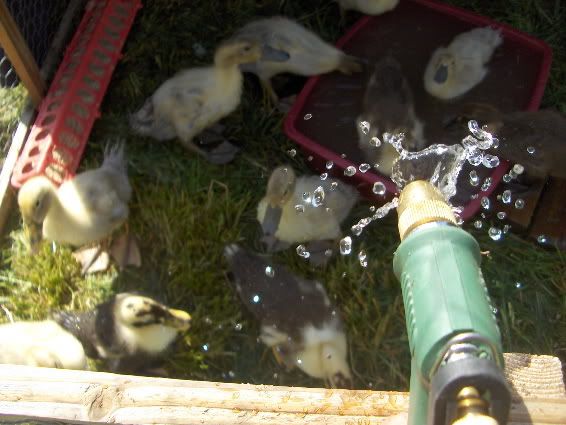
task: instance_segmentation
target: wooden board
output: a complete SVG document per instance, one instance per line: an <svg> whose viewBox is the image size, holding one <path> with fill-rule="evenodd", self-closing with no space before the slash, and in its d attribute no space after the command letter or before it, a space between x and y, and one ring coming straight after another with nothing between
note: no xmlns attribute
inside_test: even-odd
<svg viewBox="0 0 566 425"><path fill-rule="evenodd" d="M120 375L106 373L38 368L23 366L0 365L0 421L18 421L37 420L79 424L113 423L118 424L152 424L231 425L235 424L260 425L370 425L404 423L409 404L409 393L395 392L287 387L180 380ZM515 361L513 355L505 355L509 366L507 373L514 387L509 425L527 424L566 425L566 399L559 360L549 356L534 356L522 354ZM530 382L536 382L537 387L531 387Z"/></svg>

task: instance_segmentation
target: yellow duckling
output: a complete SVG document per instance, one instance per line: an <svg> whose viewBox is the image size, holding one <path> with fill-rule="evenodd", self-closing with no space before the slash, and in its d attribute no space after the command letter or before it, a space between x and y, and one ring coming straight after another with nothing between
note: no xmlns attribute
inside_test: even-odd
<svg viewBox="0 0 566 425"><path fill-rule="evenodd" d="M485 65L490 59L494 51L503 41L499 31L489 27L474 29L456 36L448 47L440 47L433 54L426 68L424 76L424 83L426 91L434 96L445 100L454 98L467 92L481 82L487 74L488 70Z"/></svg>
<svg viewBox="0 0 566 425"><path fill-rule="evenodd" d="M32 251L36 252L42 239L78 246L100 241L108 236L117 228L127 220L129 211L128 205L132 192L127 173L127 167L124 150L124 143L120 142L111 147L106 147L104 161L100 168L86 171L65 182L58 188L44 176L33 177L22 186L18 195L18 202L25 226L29 234Z"/></svg>
<svg viewBox="0 0 566 425"><path fill-rule="evenodd" d="M400 0L337 0L340 6L342 15L346 10L355 10L364 14L369 15L379 15L394 9L398 4Z"/></svg>
<svg viewBox="0 0 566 425"><path fill-rule="evenodd" d="M262 58L242 65L241 70L256 74L267 92L275 102L278 98L269 79L279 73L290 73L305 76L311 76L331 72L336 70L348 74L361 71L362 67L359 61L355 58L346 54L337 48L324 41L317 35L294 21L284 17L278 16L251 22L237 32L235 38L256 40L262 47Z"/></svg>
<svg viewBox="0 0 566 425"><path fill-rule="evenodd" d="M15 364L42 367L87 370L87 361L84 349L79 340L52 320L44 320L46 321L9 323L0 325L0 339L1 343L0 358L0 364Z"/></svg>
<svg viewBox="0 0 566 425"><path fill-rule="evenodd" d="M259 203L257 209L257 219L262 225L265 241L269 250L274 251L287 247L292 243L333 240L338 239L341 235L340 223L345 219L356 202L359 195L355 189L348 185L335 179L329 178L321 180L319 176L302 176L297 178L291 166L280 166L273 171L268 182L266 195Z"/></svg>
<svg viewBox="0 0 566 425"><path fill-rule="evenodd" d="M256 41L241 38L237 40L227 40L220 44L216 50L214 58L214 65L183 70L163 83L145 103L141 109L130 117L130 124L135 132L162 141L177 137L185 148L204 157L213 163L220 164L230 162L237 152L237 148L226 141L210 152L206 152L193 143L193 138L235 110L240 102L242 90L243 77L238 65L249 62L254 62L261 58L261 49Z"/></svg>
<svg viewBox="0 0 566 425"><path fill-rule="evenodd" d="M412 93L408 83L402 72L401 66L398 61L391 57L385 57L376 63L367 82L362 104L362 111L356 120L356 127L358 131L358 144L367 158L380 173L389 177L392 172L393 163L399 156L398 152L391 144L384 142L384 132L393 135L404 133L403 147L411 151L417 151L423 149L426 145L423 133L424 126L415 113Z"/></svg>

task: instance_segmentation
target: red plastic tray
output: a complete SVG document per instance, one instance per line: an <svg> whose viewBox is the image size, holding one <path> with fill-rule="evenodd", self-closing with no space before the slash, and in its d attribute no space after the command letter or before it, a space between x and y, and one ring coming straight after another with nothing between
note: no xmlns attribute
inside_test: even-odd
<svg viewBox="0 0 566 425"><path fill-rule="evenodd" d="M415 95L417 115L423 120L422 112L452 108L460 102L488 101L504 111L538 109L550 70L552 52L547 44L526 34L477 14L431 0L402 0L396 9L383 15L361 19L335 44L347 53L373 61L385 54L393 54L401 63ZM349 166L356 166L365 161L357 146L357 138L354 120L358 113L364 86L364 75L345 76L336 72L309 78L284 121L284 131L309 158L311 167L318 172L326 171L358 187L361 193L379 205L392 198L398 189L390 179L370 171L362 174L359 170L353 177L344 177L343 170ZM478 26L490 26L501 30L504 42L496 51L489 65L490 71L482 83L458 100L447 102L434 99L424 91L422 77L427 62L435 48L449 44L455 35ZM469 219L480 209L480 198L491 194L510 166L505 160L498 167L492 170L484 169L485 176L491 175L492 183L488 190L466 204L461 216L464 220ZM384 197L372 193L371 188L375 182L382 182L388 191ZM333 161L332 170L325 170L326 161ZM308 120L304 118L308 113L312 116ZM418 97L424 100L419 104ZM340 147L331 146L338 143Z"/></svg>
<svg viewBox="0 0 566 425"><path fill-rule="evenodd" d="M120 52L134 20L137 11L141 6L141 0L92 0L87 3L85 12L72 40L67 47L66 52L48 91L39 108L38 114L12 174L11 185L18 189L25 181L34 176L44 174L58 185L74 175L80 161L95 119L100 115L99 108L106 91L116 64L121 56Z"/></svg>

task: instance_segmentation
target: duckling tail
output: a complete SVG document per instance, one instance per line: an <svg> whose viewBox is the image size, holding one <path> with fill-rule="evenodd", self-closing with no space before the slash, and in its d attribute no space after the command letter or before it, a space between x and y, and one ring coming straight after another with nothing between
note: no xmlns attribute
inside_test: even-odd
<svg viewBox="0 0 566 425"><path fill-rule="evenodd" d="M129 124L133 131L139 134L144 135L149 135L151 132L154 120L154 109L152 99L150 96L145 102L141 109L136 112L129 115Z"/></svg>
<svg viewBox="0 0 566 425"><path fill-rule="evenodd" d="M110 168L117 171L127 174L127 162L125 156L125 140L118 140L118 141L109 143L106 145L104 153L104 159L102 167L106 168Z"/></svg>
<svg viewBox="0 0 566 425"><path fill-rule="evenodd" d="M346 75L351 75L352 73L361 72L363 68L360 59L349 55L344 54L341 58L337 68L337 70Z"/></svg>

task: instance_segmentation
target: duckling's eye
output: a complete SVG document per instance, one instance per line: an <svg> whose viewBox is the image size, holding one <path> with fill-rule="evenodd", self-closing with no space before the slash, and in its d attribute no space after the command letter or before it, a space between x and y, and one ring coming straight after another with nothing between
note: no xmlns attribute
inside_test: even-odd
<svg viewBox="0 0 566 425"><path fill-rule="evenodd" d="M35 203L35 207L38 208L39 208L41 204L41 200L39 199L37 199Z"/></svg>

